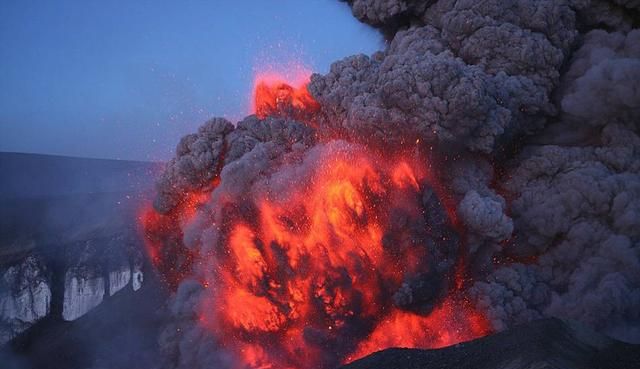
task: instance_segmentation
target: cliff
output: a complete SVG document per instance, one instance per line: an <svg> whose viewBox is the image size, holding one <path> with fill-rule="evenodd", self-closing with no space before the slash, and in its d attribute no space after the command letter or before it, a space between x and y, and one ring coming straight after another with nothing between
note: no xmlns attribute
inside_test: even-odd
<svg viewBox="0 0 640 369"><path fill-rule="evenodd" d="M111 160L88 159L29 154L0 153L0 170L3 174L0 184L0 315L0 345L4 344L45 317L70 321L78 319L110 297L128 287L135 291L140 289L144 278L144 258L141 238L136 225L137 213L152 185L157 164Z"/></svg>

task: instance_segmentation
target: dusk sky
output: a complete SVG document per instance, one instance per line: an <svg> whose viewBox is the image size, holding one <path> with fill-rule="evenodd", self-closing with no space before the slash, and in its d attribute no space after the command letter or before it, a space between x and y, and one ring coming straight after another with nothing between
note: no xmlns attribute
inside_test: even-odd
<svg viewBox="0 0 640 369"><path fill-rule="evenodd" d="M234 122L248 114L254 72L266 68L285 69L294 62L301 63L316 72L325 73L333 61L358 53L370 54L382 48L382 36L354 19L347 5L333 0L291 1L44 1L7 0L0 3L0 108L0 151L30 152L90 157L144 160L165 160L171 157L180 137L195 130L205 120L214 116L225 116Z"/></svg>

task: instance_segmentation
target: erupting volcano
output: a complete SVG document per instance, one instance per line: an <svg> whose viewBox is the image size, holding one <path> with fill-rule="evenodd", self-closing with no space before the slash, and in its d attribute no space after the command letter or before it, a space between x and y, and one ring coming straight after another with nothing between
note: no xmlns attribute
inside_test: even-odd
<svg viewBox="0 0 640 369"><path fill-rule="evenodd" d="M321 142L305 150L304 144L315 139L314 131L303 124L288 121L252 118L241 123L236 130L225 131L225 124L218 121L200 134L223 133L220 157L229 160L239 142L249 154L210 173L198 188L183 191L170 211L163 215L148 210L144 217L149 249L153 260L172 285L177 285L194 265L199 283L203 287L196 309L198 320L237 361L236 368L330 368L387 347L440 347L479 337L490 332L489 324L468 302L457 286L465 264L459 237L449 216L453 211L444 208L428 166L416 149L389 154L381 150L339 140ZM259 77L254 94L257 116L311 116L318 107L303 84L296 90L276 77L271 85ZM258 138L265 141L246 148L247 138L261 130L271 131ZM251 172L245 172L246 165L253 166ZM197 138L187 140L193 145Z"/></svg>
<svg viewBox="0 0 640 369"><path fill-rule="evenodd" d="M279 368L332 368L388 347L440 348L544 317L574 319L614 336L638 340L640 297L639 169L638 106L628 95L637 88L639 31L612 33L596 30L579 37L579 26L588 28L600 24L593 9L563 2L515 0L511 2L446 0L422 3L399 0L389 7L365 0L348 1L357 18L382 30L390 39L384 49L369 56L357 55L335 62L324 76L301 70L290 77L262 71L255 76L251 115L236 124L216 117L182 139L158 183L154 205L143 217L150 256L174 292L169 308L172 318L160 337L168 367Z"/></svg>
<svg viewBox="0 0 640 369"><path fill-rule="evenodd" d="M216 226L216 242L207 258L212 264L206 284L210 294L200 308L201 318L205 325L218 334L224 346L236 352L250 368L331 368L344 361L368 354L370 350L396 346L438 347L485 335L489 327L460 303L449 300L441 307L451 284L451 273L458 245L455 236L444 230L431 228L428 223L442 224L443 212L427 210L422 204L423 193L428 186L420 172L401 159L389 160L377 157L363 148L342 143L335 143L318 149L298 163L286 164L275 173L253 185L249 193L223 206L224 221ZM438 318L431 317L431 306L438 306L433 314Z"/></svg>
<svg viewBox="0 0 640 369"><path fill-rule="evenodd" d="M28 143L35 153L58 147L61 153L163 161L153 163L0 153L0 366L16 368L60 366L71 369L135 367L152 369L357 369L640 368L640 230L640 0L334 0L330 2L200 2L188 5L91 7L69 17L67 7L60 7L62 19L32 6L8 5L8 46L1 79L9 81L7 111L0 123L9 129L4 149L19 147L25 124L39 124L55 133ZM180 139L169 160L166 143L201 119L204 123ZM42 94L42 84L54 85L64 76L64 92ZM89 90L94 105L72 105ZM59 53L42 53L54 47L75 61L60 64ZM210 114L247 115L236 122ZM44 38L51 29L64 33ZM114 28L111 19L126 22Z"/></svg>

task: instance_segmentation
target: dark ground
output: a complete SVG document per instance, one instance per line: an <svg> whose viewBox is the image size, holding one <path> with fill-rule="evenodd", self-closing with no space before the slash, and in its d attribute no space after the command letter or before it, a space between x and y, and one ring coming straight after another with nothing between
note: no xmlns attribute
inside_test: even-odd
<svg viewBox="0 0 640 369"><path fill-rule="evenodd" d="M640 368L640 345L633 345L610 339L575 323L564 322L556 318L537 321L473 341L435 350L399 349L390 349L378 352L344 366L340 369L500 369L635 369Z"/></svg>
<svg viewBox="0 0 640 369"><path fill-rule="evenodd" d="M112 234L126 228L135 228L137 212L142 204L151 195L156 174L161 168L160 164L155 163L77 158L34 154L0 153L0 265L10 263L35 249L44 254L51 254L56 246Z"/></svg>

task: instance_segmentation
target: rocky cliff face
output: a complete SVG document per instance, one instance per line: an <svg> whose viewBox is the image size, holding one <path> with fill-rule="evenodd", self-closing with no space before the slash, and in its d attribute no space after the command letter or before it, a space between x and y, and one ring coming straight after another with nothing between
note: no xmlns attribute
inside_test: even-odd
<svg viewBox="0 0 640 369"><path fill-rule="evenodd" d="M49 316L53 319L62 319L66 321L73 321L83 316L107 299L128 287L136 291L141 288L144 278L142 254L138 247L137 242L131 235L119 234L109 237L82 241L60 247L65 251L53 256L43 256L37 249L7 265L0 267L0 345L4 344L43 318Z"/></svg>
<svg viewBox="0 0 640 369"><path fill-rule="evenodd" d="M141 244L136 227L137 212L146 193L152 186L156 164L151 163L75 158L41 155L0 153L0 221L0 346L41 320L46 325L49 320L70 321L78 319L105 301L128 288L140 290L143 279L143 257Z"/></svg>
<svg viewBox="0 0 640 369"><path fill-rule="evenodd" d="M51 286L50 277L47 269L37 257L30 255L19 262L1 271L0 288L0 344L4 343L28 328L40 319L48 315L50 311L51 295Z"/></svg>
<svg viewBox="0 0 640 369"><path fill-rule="evenodd" d="M109 272L109 295L111 296L115 294L115 293L119 291L127 285L131 279L131 270L129 265L122 265L121 267L115 270Z"/></svg>
<svg viewBox="0 0 640 369"><path fill-rule="evenodd" d="M117 234L112 236L92 239L75 243L67 247L65 259L67 266L64 276L64 292L62 312L63 319L69 321L77 319L96 307L106 298L114 295L131 283L132 265L136 276L136 283L131 285L134 290L141 288L142 274L141 265L142 255L133 236L129 234Z"/></svg>
<svg viewBox="0 0 640 369"><path fill-rule="evenodd" d="M103 301L105 290L105 282L104 278L98 275L96 270L85 268L78 269L74 267L65 274L63 310L62 315L64 319L69 321L77 319L98 305Z"/></svg>
<svg viewBox="0 0 640 369"><path fill-rule="evenodd" d="M142 286L142 284L144 280L144 275L142 269L142 262L141 260L136 263L134 263L134 266L132 272L132 287L134 291L138 291Z"/></svg>

